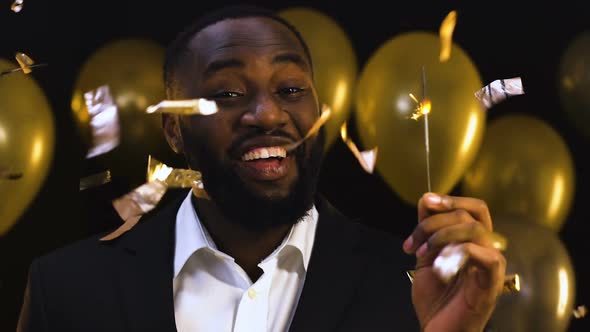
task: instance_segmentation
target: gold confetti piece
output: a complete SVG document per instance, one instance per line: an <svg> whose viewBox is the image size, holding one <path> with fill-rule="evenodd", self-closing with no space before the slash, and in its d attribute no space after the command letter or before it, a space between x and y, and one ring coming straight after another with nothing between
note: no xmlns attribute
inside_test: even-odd
<svg viewBox="0 0 590 332"><path fill-rule="evenodd" d="M584 305L579 306L573 310L573 315L576 319L580 319L585 317L588 313L588 310L586 306Z"/></svg>
<svg viewBox="0 0 590 332"><path fill-rule="evenodd" d="M23 68L19 67L15 68L7 70L0 72L0 77L5 75L17 72L23 71ZM35 64L28 67L29 71L32 68L38 67L47 66L47 64L43 63L39 64Z"/></svg>
<svg viewBox="0 0 590 332"><path fill-rule="evenodd" d="M359 162L364 170L368 173L372 174L375 168L378 151L378 147L372 148L374 149L364 151L360 151L356 145L347 135L347 130L346 123L343 123L341 127L341 136L343 140L348 147Z"/></svg>
<svg viewBox="0 0 590 332"><path fill-rule="evenodd" d="M25 54L21 52L17 52L15 58L18 63L24 74L28 74L32 71L30 68L34 63L34 62L30 57Z"/></svg>
<svg viewBox="0 0 590 332"><path fill-rule="evenodd" d="M503 293L510 293L519 292L521 288L520 276L517 274L509 274L505 276L505 279L503 287Z"/></svg>
<svg viewBox="0 0 590 332"><path fill-rule="evenodd" d="M22 9L24 0L16 0L12 3L11 8L11 10L16 13L19 13Z"/></svg>
<svg viewBox="0 0 590 332"><path fill-rule="evenodd" d="M111 175L110 170L106 170L106 171L88 176L85 177L80 179L79 188L80 191L85 190L89 188L99 186L110 182L111 180Z"/></svg>
<svg viewBox="0 0 590 332"><path fill-rule="evenodd" d="M441 44L441 48L439 58L440 62L444 62L448 61L451 55L452 43L452 38L456 23L457 15L456 11L451 11L445 18L441 24L439 31L439 33Z"/></svg>
<svg viewBox="0 0 590 332"><path fill-rule="evenodd" d="M513 78L495 80L475 93L475 95L484 109L488 109L510 97L524 94L524 91L522 81L520 77Z"/></svg>
<svg viewBox="0 0 590 332"><path fill-rule="evenodd" d="M143 215L155 208L164 195L168 187L160 180L154 180L154 181L146 183L135 189L129 193L113 201L113 206L121 218L125 223L113 232L100 239L100 241L109 241L117 238L134 227Z"/></svg>
<svg viewBox="0 0 590 332"><path fill-rule="evenodd" d="M195 197L205 199L210 200L210 197L206 191L205 192L204 186L202 180L198 180L193 184L192 191L194 196L195 194Z"/></svg>
<svg viewBox="0 0 590 332"><path fill-rule="evenodd" d="M84 93L86 108L90 117L89 123L92 131L92 144L88 150L86 158L92 158L110 151L119 145L120 139L120 128L117 108L114 102L108 86L104 85L94 90Z"/></svg>
<svg viewBox="0 0 590 332"><path fill-rule="evenodd" d="M171 168L150 155L148 158L147 181L149 182L157 179L164 182L169 188L192 188L197 181L201 181L201 173L197 171L189 169L183 169Z"/></svg>
<svg viewBox="0 0 590 332"><path fill-rule="evenodd" d="M200 172L188 169L176 169L168 166L150 155L148 158L147 175L147 182L129 193L113 201L113 206L121 218L125 223L113 232L99 240L104 241L108 241L117 238L134 227L138 222L141 216L155 208L169 188L192 188L193 193L196 197L210 199L204 188Z"/></svg>
<svg viewBox="0 0 590 332"><path fill-rule="evenodd" d="M218 112L218 108L215 101L199 98L200 99L182 100L166 100L162 101L156 105L149 106L146 111L148 113L166 113L184 115L194 115L198 114L203 115L210 115Z"/></svg>
<svg viewBox="0 0 590 332"><path fill-rule="evenodd" d="M132 229L139 221L142 216L138 215L130 218L125 221L123 225L121 225L118 229L111 233L101 238L100 241L109 241L117 238L126 232Z"/></svg>
<svg viewBox="0 0 590 332"><path fill-rule="evenodd" d="M410 281L410 283L414 283L413 282L415 275L416 271L414 270L410 270L406 271L406 273Z"/></svg>
<svg viewBox="0 0 590 332"><path fill-rule="evenodd" d="M147 177L147 182L151 182L157 180L161 181L165 181L172 172L173 168L169 167L163 163L149 155L148 158Z"/></svg>
<svg viewBox="0 0 590 332"><path fill-rule="evenodd" d="M283 146L288 152L295 149L300 145L307 139L316 134L323 125L327 122L331 115L331 108L324 104L322 107L321 115L320 116L313 125L303 139L293 143Z"/></svg>
<svg viewBox="0 0 590 332"><path fill-rule="evenodd" d="M167 190L167 186L163 182L158 180L154 180L139 187L134 190L128 194L139 206L142 212L146 213L152 210L157 204L161 199Z"/></svg>

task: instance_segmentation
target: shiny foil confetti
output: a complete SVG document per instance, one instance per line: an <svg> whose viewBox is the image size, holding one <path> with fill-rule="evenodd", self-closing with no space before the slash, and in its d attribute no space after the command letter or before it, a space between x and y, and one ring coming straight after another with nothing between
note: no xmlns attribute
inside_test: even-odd
<svg viewBox="0 0 590 332"><path fill-rule="evenodd" d="M142 216L155 208L169 188L191 188L195 197L209 199L208 195L205 191L201 179L201 173L190 169L177 169L170 167L149 155L146 178L147 182L129 193L113 201L113 206L121 218L125 222L118 229L99 240L104 241L108 241L117 238L134 227L139 221Z"/></svg>
<svg viewBox="0 0 590 332"><path fill-rule="evenodd" d="M19 65L23 72L23 73L28 74L32 71L30 68L33 64L34 66L34 61L28 56L24 53L20 52L17 52L15 58Z"/></svg>
<svg viewBox="0 0 590 332"><path fill-rule="evenodd" d="M451 55L452 43L452 38L456 23L457 17L457 11L451 11L445 18L442 23L439 30L439 34L441 45L439 60L440 62L444 62L448 61Z"/></svg>
<svg viewBox="0 0 590 332"><path fill-rule="evenodd" d="M80 179L79 186L79 190L82 191L87 189L105 184L111 182L111 174L110 170L107 170L96 174L90 175Z"/></svg>
<svg viewBox="0 0 590 332"><path fill-rule="evenodd" d="M156 105L149 106L146 111L148 113L165 113L183 115L194 115L198 114L203 115L210 115L218 112L217 104L213 101L201 98L200 99L182 100L166 100L162 101Z"/></svg>
<svg viewBox="0 0 590 332"><path fill-rule="evenodd" d="M192 187L192 192L194 196L198 198L210 200L210 197L206 191L205 191L203 182L201 181L203 180L199 180L195 182Z"/></svg>
<svg viewBox="0 0 590 332"><path fill-rule="evenodd" d="M574 318L578 319L583 318L588 314L588 310L586 306L584 305L580 305L582 306L579 306L573 310L573 314Z"/></svg>
<svg viewBox="0 0 590 332"><path fill-rule="evenodd" d="M23 6L23 1L25 0L16 0L12 3L11 8L11 10L16 13L18 13L22 10Z"/></svg>
<svg viewBox="0 0 590 332"><path fill-rule="evenodd" d="M166 184L168 188L192 188L201 181L201 173L190 169L183 169L171 168L150 155L148 158L147 178L148 182L155 180L157 176L161 177L165 174L167 174L165 178L159 179Z"/></svg>
<svg viewBox="0 0 590 332"><path fill-rule="evenodd" d="M520 77L513 78L495 80L475 93L475 97L477 98L484 109L488 109L510 97L524 94L524 91L522 81Z"/></svg>
<svg viewBox="0 0 590 332"><path fill-rule="evenodd" d="M99 87L95 90L84 93L86 108L90 116L90 120L89 124L92 131L92 144L87 153L86 158L92 158L110 151L119 145L120 139L120 128L117 108L114 102L108 86L104 85Z"/></svg>
<svg viewBox="0 0 590 332"><path fill-rule="evenodd" d="M134 227L143 215L155 208L164 195L168 187L161 180L154 180L154 181L146 183L120 198L113 201L113 206L123 221L125 223L113 232L100 239L102 241L109 241L117 238Z"/></svg>
<svg viewBox="0 0 590 332"><path fill-rule="evenodd" d="M25 54L20 52L16 54L15 58L19 66L18 67L0 72L0 76L2 76L13 73L22 71L24 74L28 74L32 72L32 68L48 65L44 63L39 64L35 64L35 62L29 57Z"/></svg>
<svg viewBox="0 0 590 332"><path fill-rule="evenodd" d="M374 170L376 163L378 151L378 147L365 151L359 151L356 145L347 135L347 130L346 123L343 123L340 130L342 139L348 147L359 162L362 167L367 173L372 174Z"/></svg>
<svg viewBox="0 0 590 332"><path fill-rule="evenodd" d="M521 289L521 285L520 276L517 274L509 274L505 276L505 279L503 287L503 293L510 293L519 292Z"/></svg>
<svg viewBox="0 0 590 332"><path fill-rule="evenodd" d="M294 150L306 140L316 134L320 129L329 119L331 115L331 108L324 104L322 107L321 115L312 126L308 132L305 137L298 141L284 146L287 152Z"/></svg>

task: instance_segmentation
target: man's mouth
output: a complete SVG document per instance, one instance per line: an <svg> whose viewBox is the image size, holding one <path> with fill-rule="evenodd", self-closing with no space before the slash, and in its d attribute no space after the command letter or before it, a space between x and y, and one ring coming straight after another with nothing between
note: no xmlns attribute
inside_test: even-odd
<svg viewBox="0 0 590 332"><path fill-rule="evenodd" d="M250 149L241 155L240 169L245 172L247 176L251 177L257 180L266 181L275 181L287 175L293 161L293 156L287 154L287 152L285 148L281 146L268 146L264 147L258 147Z"/></svg>
<svg viewBox="0 0 590 332"><path fill-rule="evenodd" d="M280 146L275 146L273 147L261 147L252 149L243 154L241 158L243 162L244 161L250 161L270 159L284 159L287 155L286 149Z"/></svg>

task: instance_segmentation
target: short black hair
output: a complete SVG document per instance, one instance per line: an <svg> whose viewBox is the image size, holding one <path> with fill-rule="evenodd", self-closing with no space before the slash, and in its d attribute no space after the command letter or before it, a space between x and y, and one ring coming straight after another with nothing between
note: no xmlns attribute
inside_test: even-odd
<svg viewBox="0 0 590 332"><path fill-rule="evenodd" d="M202 30L209 26L221 21L228 19L254 17L261 17L273 19L286 27L294 34L301 44L311 67L313 73L313 67L311 54L307 45L300 33L292 24L272 11L268 9L252 5L232 5L208 13L198 18L179 33L169 46L166 51L163 70L164 77L164 82L167 92L170 88L174 79L174 71L185 51L187 51L187 46L191 39Z"/></svg>

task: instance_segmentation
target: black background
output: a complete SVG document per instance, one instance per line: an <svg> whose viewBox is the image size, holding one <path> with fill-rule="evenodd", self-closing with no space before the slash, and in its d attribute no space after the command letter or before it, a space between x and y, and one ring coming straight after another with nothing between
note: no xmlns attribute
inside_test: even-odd
<svg viewBox="0 0 590 332"><path fill-rule="evenodd" d="M49 62L49 67L37 70L32 74L49 97L57 127L56 149L51 171L37 197L13 229L0 238L0 331L13 331L20 308L28 266L34 257L110 226L89 222L80 215L87 214L84 203L90 196L81 196L78 190L78 178L89 167L80 160L80 140L75 128L70 108L71 93L79 70L87 58L98 48L107 42L118 38L145 37L166 45L182 27L205 11L235 2L173 1L38 1L26 0L22 12L17 14L10 11L10 1L2 0L0 4L0 57L12 60L16 51L25 52L39 62ZM557 89L559 61L563 51L577 34L590 28L590 6L584 2L563 1L540 4L536 1L529 4L504 1L470 1L461 3L449 1L410 1L379 4L366 1L345 3L341 1L269 1L256 3L278 10L298 5L317 9L333 17L344 29L350 38L356 51L360 70L374 51L387 40L402 32L417 30L437 32L440 22L450 10L457 9L459 14L453 39L469 54L480 71L483 82L491 82L495 79L522 76L527 95L510 99L489 111L487 120L518 112L530 114L546 121L562 135L571 151L576 167L576 186L575 199L566 223L559 234L571 256L576 273L577 285L576 304L590 304L590 273L586 257L590 247L587 235L589 215L585 200L590 199L588 165L585 154L589 141L574 127L561 108ZM406 204L376 175L371 176L364 173L343 144L338 142L327 154L320 184L321 190L334 204L351 217L358 217L368 224L401 236L409 234L416 221L415 208ZM590 325L587 319L571 321L570 331L590 331ZM94 192L93 200L109 194Z"/></svg>

